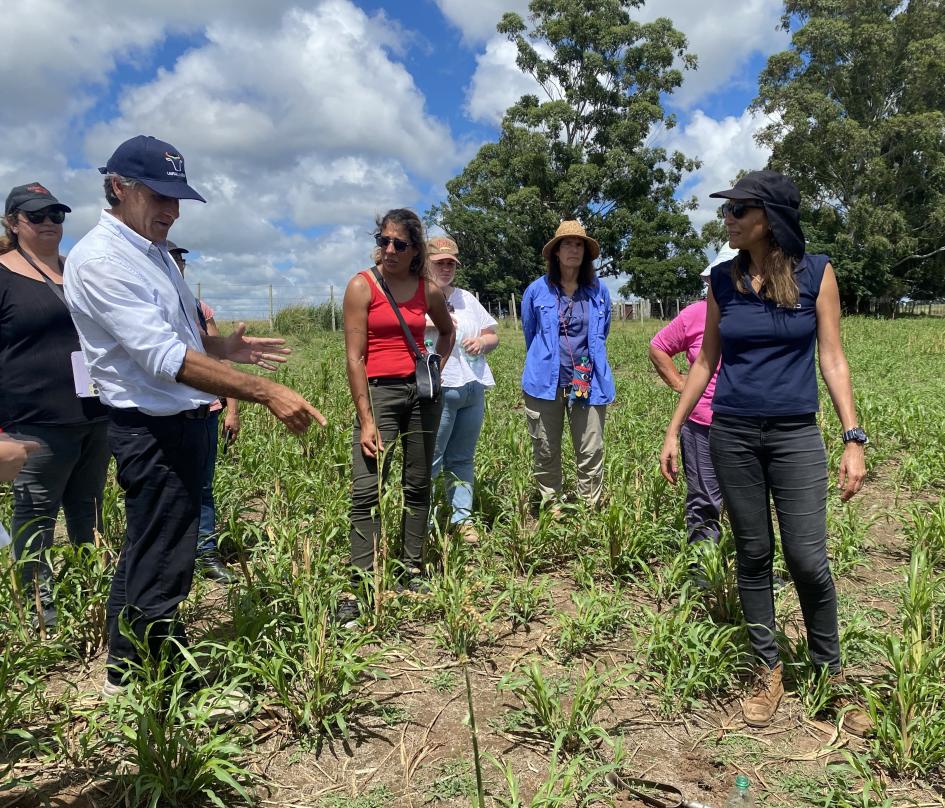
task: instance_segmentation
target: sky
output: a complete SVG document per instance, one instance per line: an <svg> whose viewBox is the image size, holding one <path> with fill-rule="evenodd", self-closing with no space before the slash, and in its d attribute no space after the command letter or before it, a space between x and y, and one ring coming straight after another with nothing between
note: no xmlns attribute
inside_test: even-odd
<svg viewBox="0 0 945 808"><path fill-rule="evenodd" d="M495 139L504 110L535 85L514 66L515 48L494 30L505 10L527 15L527 0L165 0L162 4L120 0L2 0L4 22L0 32L0 114L0 190L38 180L74 210L65 223L64 251L95 225L104 205L100 167L119 143L136 134L151 134L174 145L185 158L188 180L209 202L184 201L170 237L188 250L188 280L224 319L252 318L266 312L271 284L275 308L293 303L339 299L349 277L369 264L375 216L393 207L409 207L421 214L445 197L445 186L486 142ZM708 193L727 186L739 170L761 168L769 155L752 137L765 122L747 111L768 55L787 48L789 35L779 29L781 0L650 0L633 15L644 21L666 15L685 35L700 64L665 103L679 125L652 133L655 143L703 160L702 169L687 176L678 193L701 201L692 218L697 228L716 214Z"/></svg>

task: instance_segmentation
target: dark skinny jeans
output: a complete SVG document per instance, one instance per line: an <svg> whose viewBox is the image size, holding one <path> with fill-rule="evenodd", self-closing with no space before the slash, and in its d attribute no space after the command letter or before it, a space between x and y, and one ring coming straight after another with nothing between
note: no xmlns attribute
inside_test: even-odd
<svg viewBox="0 0 945 808"><path fill-rule="evenodd" d="M828 486L827 462L823 440L814 414L779 418L738 417L716 414L710 430L710 451L735 539L739 593L752 647L759 659L772 668L778 664L779 656L775 636L775 617L772 578L775 540L769 500L774 499L785 559L798 594L813 662L838 673L840 666L836 595L826 550L826 502Z"/></svg>
<svg viewBox="0 0 945 808"><path fill-rule="evenodd" d="M385 488L393 449L399 436L403 449L402 479L404 508L401 527L403 547L401 559L407 568L421 568L431 494L431 468L443 399L436 402L418 399L416 383L379 385L369 384L375 421L385 449L382 478ZM351 564L364 571L373 569L374 551L379 541L381 528L378 486L378 459L366 457L360 447L361 429L360 421L356 416L353 432L352 455L352 500L350 518Z"/></svg>

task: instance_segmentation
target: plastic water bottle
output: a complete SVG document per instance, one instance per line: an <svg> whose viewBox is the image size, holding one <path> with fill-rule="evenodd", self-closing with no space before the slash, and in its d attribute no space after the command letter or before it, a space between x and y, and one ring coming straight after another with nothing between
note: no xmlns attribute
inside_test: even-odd
<svg viewBox="0 0 945 808"><path fill-rule="evenodd" d="M724 808L751 808L755 806L755 802L749 791L750 782L748 777L740 773L736 778L734 788L724 805Z"/></svg>

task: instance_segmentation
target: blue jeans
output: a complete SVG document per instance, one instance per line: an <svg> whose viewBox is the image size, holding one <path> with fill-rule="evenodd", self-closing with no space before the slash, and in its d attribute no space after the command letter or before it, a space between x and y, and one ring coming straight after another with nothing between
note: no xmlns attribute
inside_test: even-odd
<svg viewBox="0 0 945 808"><path fill-rule="evenodd" d="M432 474L435 479L442 470L447 476L447 495L452 509L451 523L455 524L470 520L473 500L474 456L484 417L485 405L485 388L479 381L472 381L458 388L442 388L443 408L435 445Z"/></svg>
<svg viewBox="0 0 945 808"><path fill-rule="evenodd" d="M198 526L198 539L197 552L198 556L217 552L216 522L215 505L213 487L218 446L219 420L220 410L210 414L205 421L209 446L209 451L204 472L199 521Z"/></svg>

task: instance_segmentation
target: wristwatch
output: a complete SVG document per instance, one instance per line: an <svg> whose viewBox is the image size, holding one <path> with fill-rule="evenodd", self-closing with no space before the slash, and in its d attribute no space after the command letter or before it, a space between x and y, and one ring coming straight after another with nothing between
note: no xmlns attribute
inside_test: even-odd
<svg viewBox="0 0 945 808"><path fill-rule="evenodd" d="M864 430L861 427L857 426L842 433L842 439L844 443L855 442L865 446L869 443L869 439Z"/></svg>

